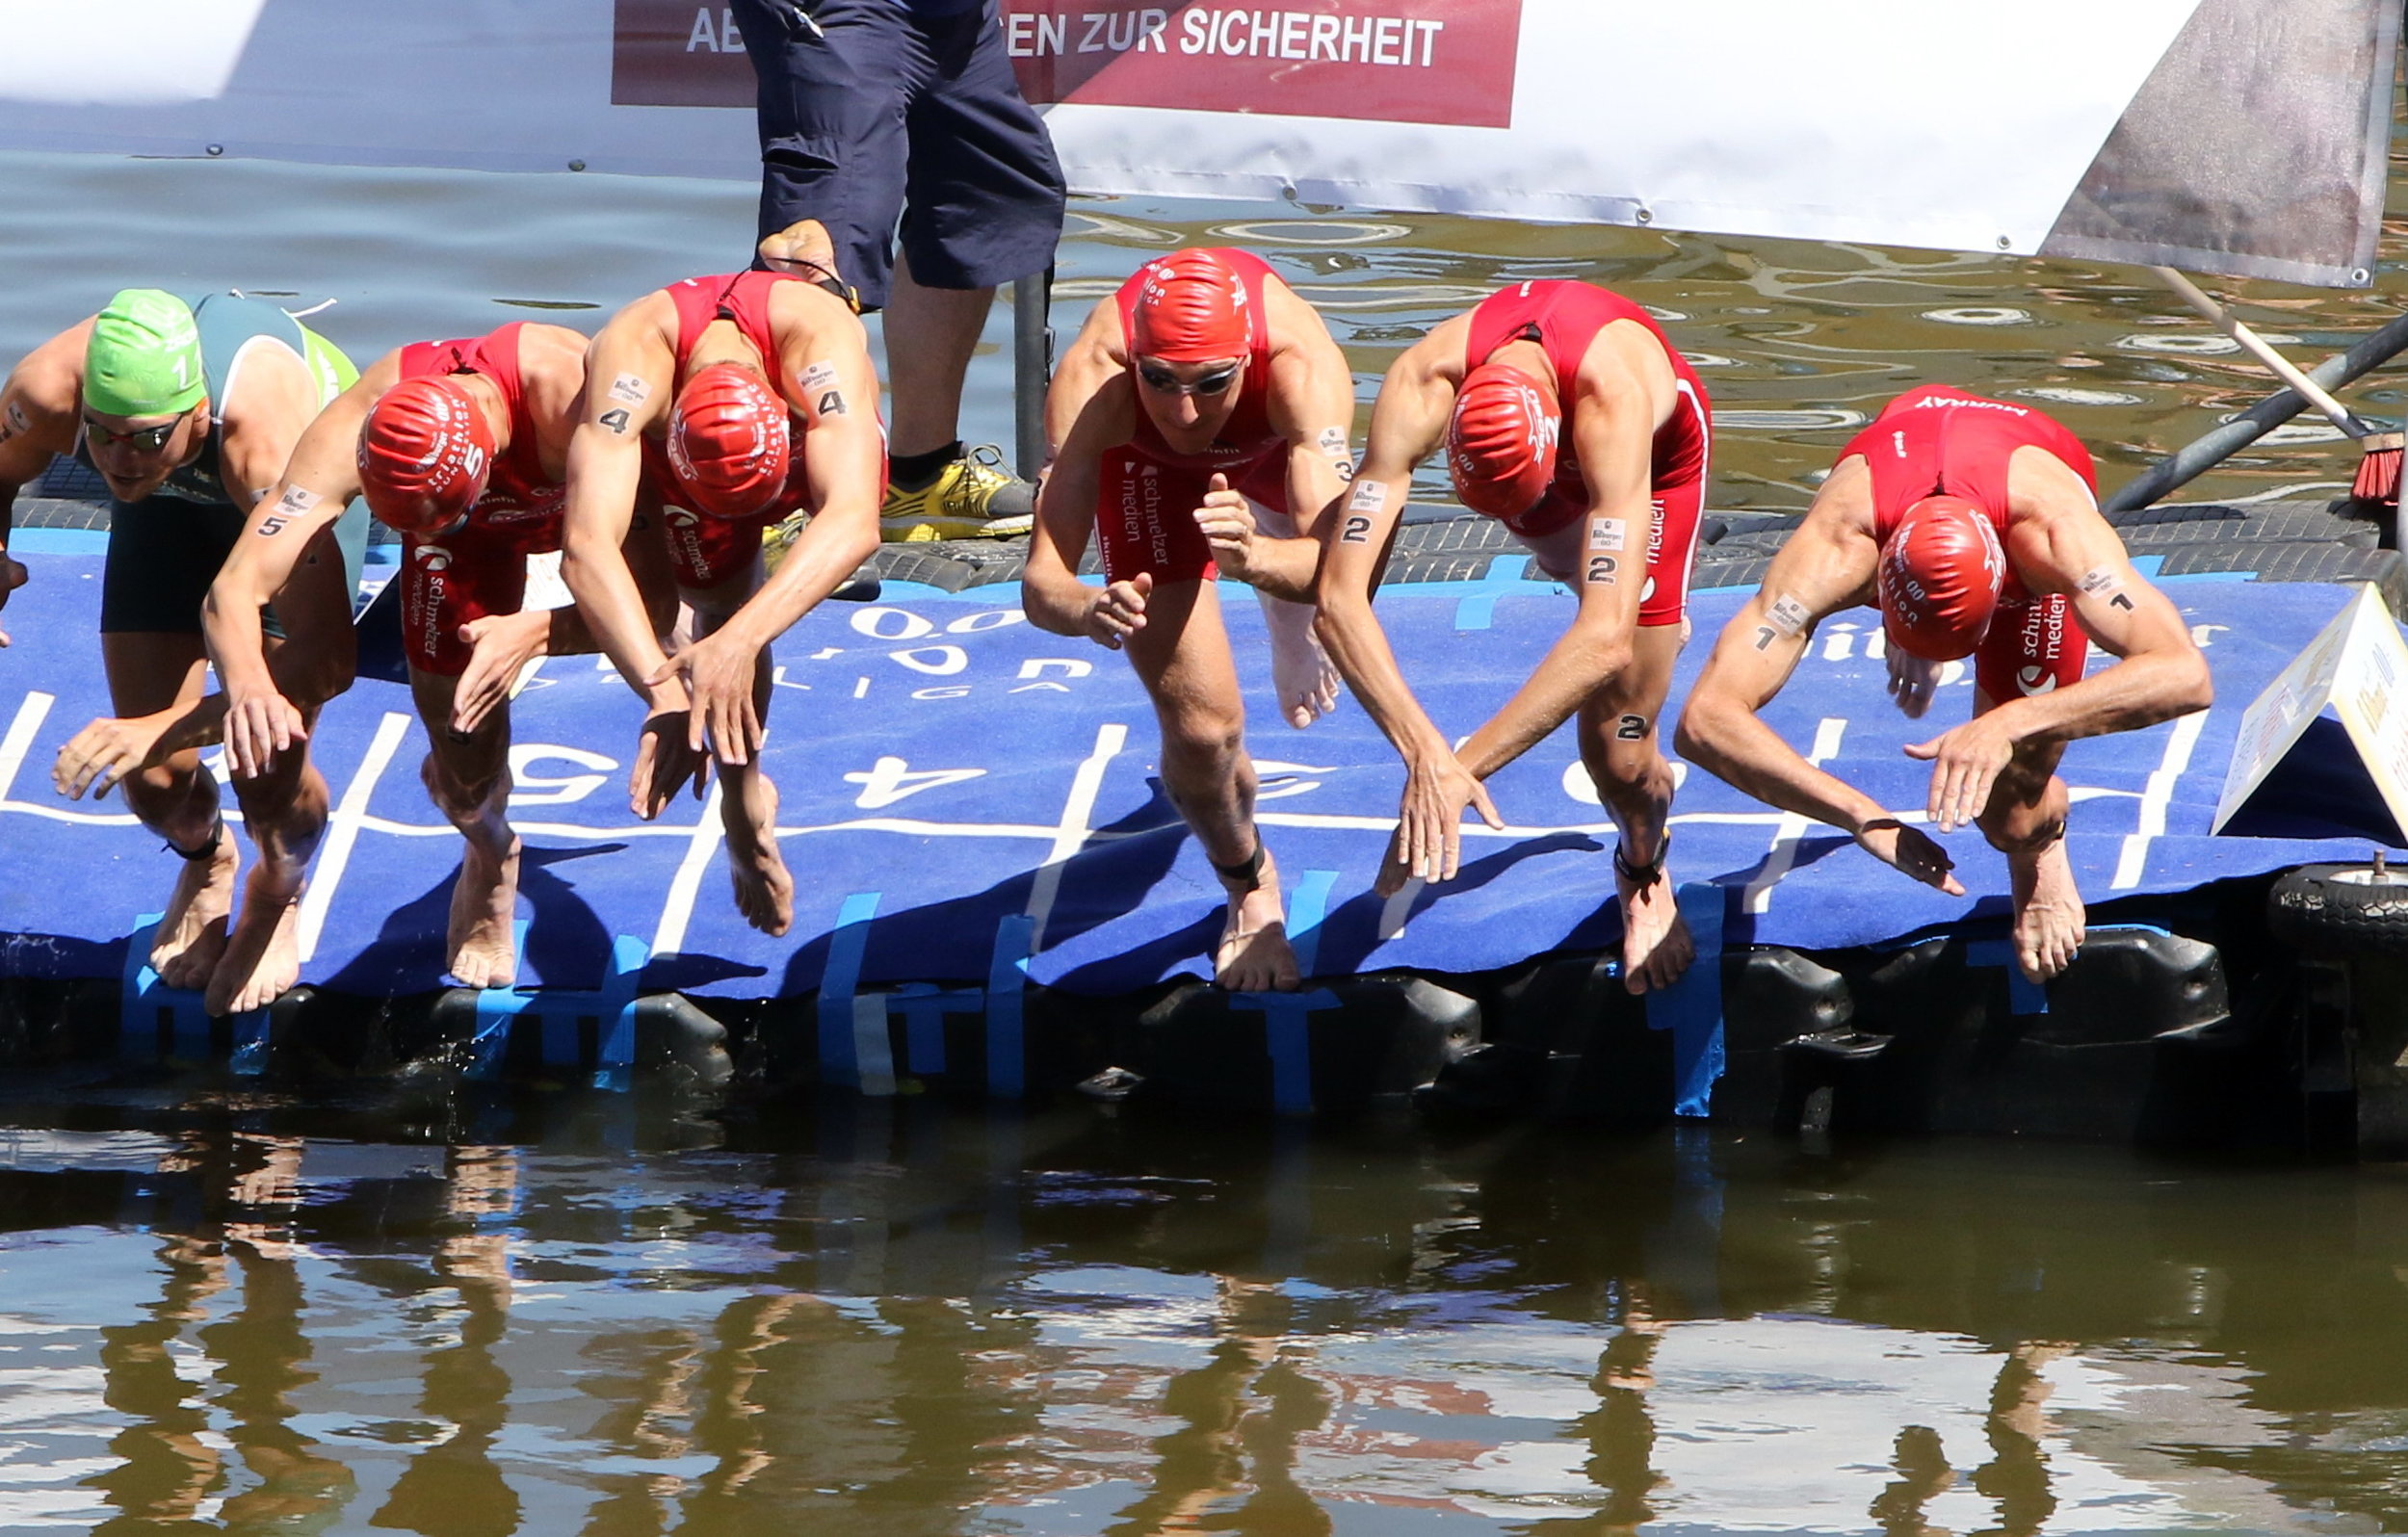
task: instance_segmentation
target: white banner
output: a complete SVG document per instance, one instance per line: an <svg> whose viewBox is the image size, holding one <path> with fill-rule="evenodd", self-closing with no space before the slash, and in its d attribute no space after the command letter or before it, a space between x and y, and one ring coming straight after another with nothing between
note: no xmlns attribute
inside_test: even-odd
<svg viewBox="0 0 2408 1537"><path fill-rule="evenodd" d="M1350 206L2148 262L2343 286L2369 282L2382 202L2397 0L2022 0L2011 8L1862 0L1836 7L1742 0L1703 7L1633 0L1002 0L998 19L1031 99L1042 103L1076 191L1307 200ZM232 154L327 162L753 177L752 77L730 13L691 0L0 0L0 146L181 155Z"/></svg>

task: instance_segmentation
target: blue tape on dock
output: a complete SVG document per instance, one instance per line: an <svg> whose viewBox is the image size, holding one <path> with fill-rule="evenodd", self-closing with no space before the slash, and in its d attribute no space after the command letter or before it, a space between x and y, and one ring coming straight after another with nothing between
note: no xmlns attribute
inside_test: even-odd
<svg viewBox="0 0 2408 1537"><path fill-rule="evenodd" d="M913 1075L941 1076L947 1071L947 1054L943 1021L948 1014L984 1012L987 993L982 989L942 988L933 984L917 982L899 985L887 998L885 1006L904 1018L907 1068Z"/></svg>
<svg viewBox="0 0 2408 1537"><path fill-rule="evenodd" d="M637 1010L641 973L651 957L647 942L622 933L614 938L614 994L619 1007L601 1016L602 1033L598 1046L593 1087L623 1090L628 1087L636 1052Z"/></svg>
<svg viewBox="0 0 2408 1537"><path fill-rule="evenodd" d="M1496 557L1481 577L1474 582L1447 585L1448 591L1465 593L1457 602L1454 628L1459 632L1485 630L1493 625L1496 603L1501 597L1514 593L1543 591L1555 584L1529 580L1525 576L1531 558L1524 554L1506 554Z"/></svg>
<svg viewBox="0 0 2408 1537"><path fill-rule="evenodd" d="M264 1008L248 1011L235 1017L230 1070L238 1076L256 1077L264 1073L268 1063L270 1045L269 1012Z"/></svg>
<svg viewBox="0 0 2408 1537"><path fill-rule="evenodd" d="M485 988L478 991L470 1046L468 1077L481 1080L498 1077L513 1019L525 1006L529 996L514 988ZM523 958L527 920L516 920L512 926L513 956Z"/></svg>
<svg viewBox="0 0 2408 1537"><path fill-rule="evenodd" d="M1725 1065L1720 960L1727 897L1726 888L1709 883L1684 883L1675 898L1694 946L1695 959L1673 986L1646 995L1649 1028L1673 1031L1675 1111L1681 1117L1706 1117L1710 1111L1712 1091Z"/></svg>
<svg viewBox="0 0 2408 1537"><path fill-rule="evenodd" d="M892 1058L883 1037L884 1001L856 998L870 926L881 898L873 892L851 895L844 899L830 944L817 1008L818 1045L822 1082L834 1086L851 1086L870 1095L893 1093ZM872 1041L864 1028L862 1003L877 1004L877 1038Z"/></svg>
<svg viewBox="0 0 2408 1537"><path fill-rule="evenodd" d="M579 1021L589 1017L597 1020L598 1033L593 1087L626 1089L635 1055L635 1014L641 971L650 958L648 944L623 933L613 937L611 969L596 989L533 987L479 990L470 1047L470 1078L493 1078L501 1072L511 1031L522 1017L533 1016L539 1033L541 1059L545 1067L574 1071L584 1066ZM523 958L527 920L513 923L513 947Z"/></svg>
<svg viewBox="0 0 2408 1537"><path fill-rule="evenodd" d="M1310 1046L1310 1015L1340 1006L1339 997L1324 988L1297 993L1253 992L1231 995L1229 1006L1233 1010L1258 1011L1264 1014L1267 1052L1272 1066L1272 1107L1281 1113L1308 1114L1313 1107Z"/></svg>
<svg viewBox="0 0 2408 1537"><path fill-rule="evenodd" d="M142 914L127 943L121 978L118 1051L121 1057L151 1059L159 1054L159 1016L164 1011L170 1018L169 1055L180 1060L204 1061L213 1055L212 1026L201 992L167 987L147 961L163 913ZM266 1067L268 1029L267 1012L263 1007L232 1016L235 1048L231 1067L238 1074L254 1077Z"/></svg>
<svg viewBox="0 0 2408 1537"><path fill-rule="evenodd" d="M1975 967L2002 967L2005 969L2010 1013L2014 1016L2045 1015L2051 1010L2046 987L2028 978L2016 961L2011 942L2004 940L1977 940L1966 944L1967 965Z"/></svg>
<svg viewBox="0 0 2408 1537"><path fill-rule="evenodd" d="M1317 963L1319 939L1328 907L1328 900L1338 877L1334 871L1312 870L1305 872L1298 881L1289 910L1289 932L1300 977L1314 976Z"/></svg>
<svg viewBox="0 0 2408 1537"><path fill-rule="evenodd" d="M1012 914L999 920L990 962L985 1002L986 1085L990 1096L1018 1099L1026 1086L1023 1008L1025 971L1034 931L1034 920L1024 914Z"/></svg>
<svg viewBox="0 0 2408 1537"><path fill-rule="evenodd" d="M1273 1107L1281 1113L1308 1114L1313 1107L1310 1015L1339 1005L1340 1000L1325 988L1305 992L1244 992L1231 996L1230 1008L1264 1013L1267 1053L1271 1062ZM1318 940L1337 876L1335 871L1307 871L1298 881L1288 909L1291 941L1300 975L1311 976L1317 957Z"/></svg>

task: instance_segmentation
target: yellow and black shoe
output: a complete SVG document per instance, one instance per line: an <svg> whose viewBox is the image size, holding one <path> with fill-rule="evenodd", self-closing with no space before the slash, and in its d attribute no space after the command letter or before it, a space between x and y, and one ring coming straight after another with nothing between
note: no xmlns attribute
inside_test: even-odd
<svg viewBox="0 0 2408 1537"><path fill-rule="evenodd" d="M949 539L1008 536L1028 534L1033 526L1034 487L1005 471L1001 451L992 444L967 448L922 485L907 487L899 483L890 486L881 510L881 539L886 542L922 542Z"/></svg>

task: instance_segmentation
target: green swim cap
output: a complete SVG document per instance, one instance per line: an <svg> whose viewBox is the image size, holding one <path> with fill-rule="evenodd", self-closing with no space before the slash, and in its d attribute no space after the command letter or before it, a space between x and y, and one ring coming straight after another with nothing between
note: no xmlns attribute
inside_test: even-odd
<svg viewBox="0 0 2408 1537"><path fill-rule="evenodd" d="M184 412L206 396L198 334L193 311L183 300L157 289L129 289L118 292L96 319L85 354L84 400L89 409L110 416L144 417Z"/></svg>

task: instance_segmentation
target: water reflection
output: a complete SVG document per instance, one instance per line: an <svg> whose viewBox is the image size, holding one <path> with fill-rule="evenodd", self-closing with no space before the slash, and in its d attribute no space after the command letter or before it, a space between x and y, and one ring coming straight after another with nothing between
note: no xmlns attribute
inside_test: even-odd
<svg viewBox="0 0 2408 1537"><path fill-rule="evenodd" d="M2066 1533L2118 1529L2373 1530L2408 1523L2407 1190L2378 1173L2155 1164L2114 1152L1947 1143L1837 1152L1688 1131L1636 1143L1534 1132L1443 1147L1409 1132L1157 1124L1078 1109L1016 1118L920 1104L838 1107L729 1128L724 1147L605 1106L529 1121L481 1114L453 1142L428 1142L388 1117L202 1103L93 1108L75 1131L0 1136L0 1526L74 1525L102 1531L400 1529L448 1537L531 1532L1097 1533L1618 1532L1652 1525L1793 1531Z"/></svg>

